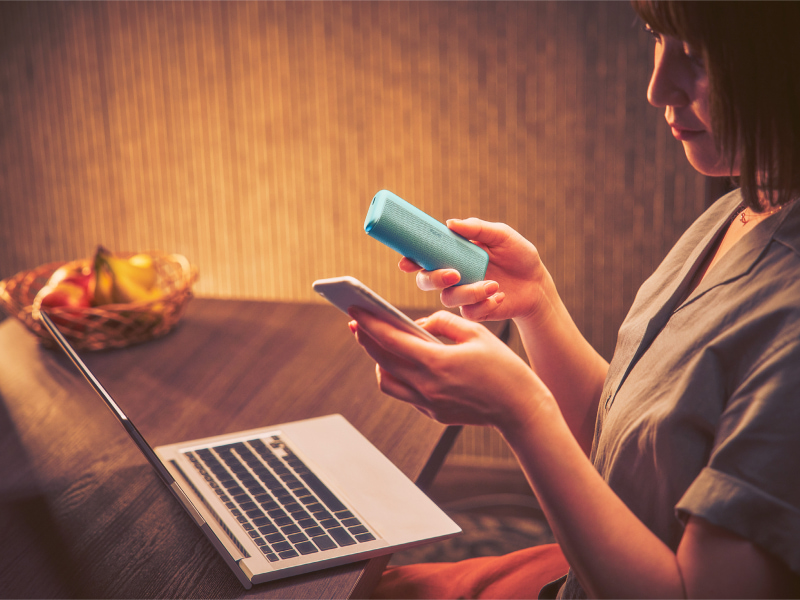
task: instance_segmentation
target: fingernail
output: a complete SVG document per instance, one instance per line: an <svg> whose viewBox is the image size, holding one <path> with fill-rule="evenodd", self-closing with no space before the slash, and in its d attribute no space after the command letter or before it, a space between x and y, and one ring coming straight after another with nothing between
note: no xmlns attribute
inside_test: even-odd
<svg viewBox="0 0 800 600"><path fill-rule="evenodd" d="M358 327L356 321L350 321L348 324L350 331L355 334L357 330Z"/></svg>
<svg viewBox="0 0 800 600"><path fill-rule="evenodd" d="M494 281L490 281L484 284L484 291L487 296L488 297L494 294L498 291L499 287L498 283Z"/></svg>
<svg viewBox="0 0 800 600"><path fill-rule="evenodd" d="M501 292L495 295L494 298L496 305L498 305L503 302L505 298L505 294Z"/></svg>
<svg viewBox="0 0 800 600"><path fill-rule="evenodd" d="M443 275L443 282L447 285L454 285L460 281L460 274L456 271L449 271Z"/></svg>

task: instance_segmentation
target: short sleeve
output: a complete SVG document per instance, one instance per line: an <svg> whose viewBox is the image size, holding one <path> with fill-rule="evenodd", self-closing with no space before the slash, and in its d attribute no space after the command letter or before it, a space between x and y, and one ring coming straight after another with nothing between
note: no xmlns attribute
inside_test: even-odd
<svg viewBox="0 0 800 600"><path fill-rule="evenodd" d="M793 572L800 574L800 340L795 336L764 357L746 374L730 399L720 420L713 449L707 465L689 487L676 506L677 516L685 521L692 514L744 537L785 562Z"/></svg>

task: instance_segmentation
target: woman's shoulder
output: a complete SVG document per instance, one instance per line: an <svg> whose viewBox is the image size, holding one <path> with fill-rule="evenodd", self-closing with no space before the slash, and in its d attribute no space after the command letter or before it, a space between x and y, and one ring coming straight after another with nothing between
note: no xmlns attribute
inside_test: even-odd
<svg viewBox="0 0 800 600"><path fill-rule="evenodd" d="M774 238L777 242L792 250L796 258L800 261L800 199L784 210L783 220L775 233Z"/></svg>

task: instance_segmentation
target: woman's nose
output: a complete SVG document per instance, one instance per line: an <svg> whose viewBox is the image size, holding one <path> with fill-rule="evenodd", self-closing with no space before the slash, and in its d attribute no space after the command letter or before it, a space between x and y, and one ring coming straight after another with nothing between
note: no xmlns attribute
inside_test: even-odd
<svg viewBox="0 0 800 600"><path fill-rule="evenodd" d="M653 71L647 91L647 99L655 107L676 106L683 106L691 102L689 77L685 67L682 63L682 51L677 51L677 48L672 48L669 42L656 45Z"/></svg>

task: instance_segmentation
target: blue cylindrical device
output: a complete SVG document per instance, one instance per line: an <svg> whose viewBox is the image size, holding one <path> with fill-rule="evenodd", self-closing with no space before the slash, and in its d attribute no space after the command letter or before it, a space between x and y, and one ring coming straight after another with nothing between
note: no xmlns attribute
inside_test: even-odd
<svg viewBox="0 0 800 600"><path fill-rule="evenodd" d="M484 280L489 260L487 252L480 247L452 231L445 225L388 190L381 190L373 197L363 226L367 234L412 260L426 270L449 268L457 269L461 276L460 285Z"/></svg>

